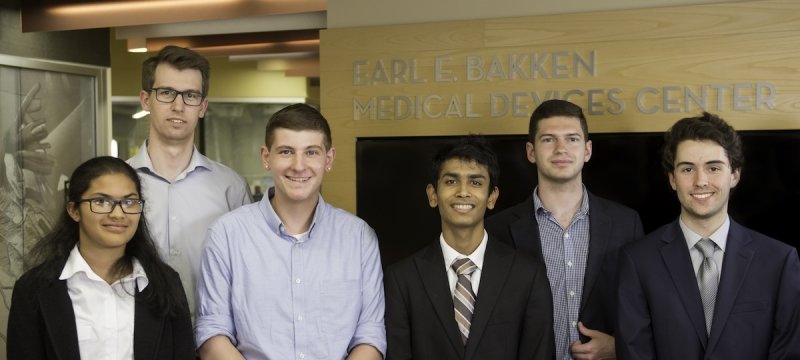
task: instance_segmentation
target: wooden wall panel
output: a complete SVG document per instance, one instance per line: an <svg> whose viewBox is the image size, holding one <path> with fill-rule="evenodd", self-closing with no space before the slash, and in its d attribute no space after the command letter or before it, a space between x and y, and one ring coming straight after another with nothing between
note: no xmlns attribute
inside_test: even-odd
<svg viewBox="0 0 800 360"><path fill-rule="evenodd" d="M740 130L773 129L800 129L800 17L800 1L775 0L591 13L325 30L321 35L321 107L331 124L338 159L325 184L325 198L339 206L355 212L355 144L358 137L482 134L525 134L530 113L541 100L555 96L576 102L588 115L590 132L642 132L663 131L678 119L702 112L699 99L706 92L704 109L722 116ZM516 98L519 106L504 113L490 99ZM429 107L412 106L412 114L406 117L406 105L398 112L392 104L424 103L428 98ZM373 112L361 113L355 107L368 107L373 100ZM436 60L443 64L439 73L443 78L436 80ZM541 66L530 68L534 57ZM512 72L514 62L523 66Z"/></svg>

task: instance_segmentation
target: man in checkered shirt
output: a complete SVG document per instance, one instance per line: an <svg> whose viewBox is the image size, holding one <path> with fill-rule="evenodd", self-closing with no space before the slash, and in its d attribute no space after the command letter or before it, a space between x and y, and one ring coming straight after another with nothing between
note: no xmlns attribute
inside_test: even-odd
<svg viewBox="0 0 800 360"><path fill-rule="evenodd" d="M582 169L592 156L592 144L588 137L587 121L580 107L565 100L548 100L539 105L531 115L526 153L528 160L537 167L538 184L527 200L488 218L485 226L489 233L525 252L544 260L553 300L556 359L600 359L615 358L614 331L616 300L616 274L618 250L624 244L643 237L643 228L638 212L619 204L593 195L582 182Z"/></svg>

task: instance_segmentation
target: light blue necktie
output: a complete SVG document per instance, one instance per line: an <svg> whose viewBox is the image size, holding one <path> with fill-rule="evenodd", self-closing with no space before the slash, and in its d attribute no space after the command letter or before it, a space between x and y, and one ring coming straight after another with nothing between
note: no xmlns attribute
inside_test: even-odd
<svg viewBox="0 0 800 360"><path fill-rule="evenodd" d="M719 272L716 264L712 257L716 248L716 244L711 239L702 239L694 246L703 254L703 260L698 272L698 283L704 310L707 332L710 333L713 317L716 295L718 287Z"/></svg>

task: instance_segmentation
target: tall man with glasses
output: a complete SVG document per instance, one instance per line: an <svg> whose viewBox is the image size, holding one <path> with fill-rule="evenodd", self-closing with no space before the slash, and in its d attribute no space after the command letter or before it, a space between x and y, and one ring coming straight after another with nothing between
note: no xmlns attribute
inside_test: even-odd
<svg viewBox="0 0 800 360"><path fill-rule="evenodd" d="M200 267L200 257L208 226L221 215L240 206L250 202L249 188L243 178L231 169L202 155L194 145L195 128L207 109L210 65L206 59L192 50L174 46L166 46L159 53L143 62L140 102L143 109L150 112L149 136L142 145L138 153L127 162L137 170L141 178L143 190L149 197L145 214L158 249L164 260L179 273L188 299L191 313L195 312L195 286Z"/></svg>

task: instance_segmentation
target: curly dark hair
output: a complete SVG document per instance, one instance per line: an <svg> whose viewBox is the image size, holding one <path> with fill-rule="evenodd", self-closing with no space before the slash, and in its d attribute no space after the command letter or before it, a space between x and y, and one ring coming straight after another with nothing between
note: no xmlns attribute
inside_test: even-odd
<svg viewBox="0 0 800 360"><path fill-rule="evenodd" d="M687 140L695 140L700 141L709 140L717 143L724 149L729 160L732 171L740 171L744 165L744 157L740 138L736 130L721 118L716 115L703 111L702 115L695 117L684 118L675 123L664 135L664 145L662 151L662 164L663 170L667 173L672 173L674 169L675 154L680 143Z"/></svg>

